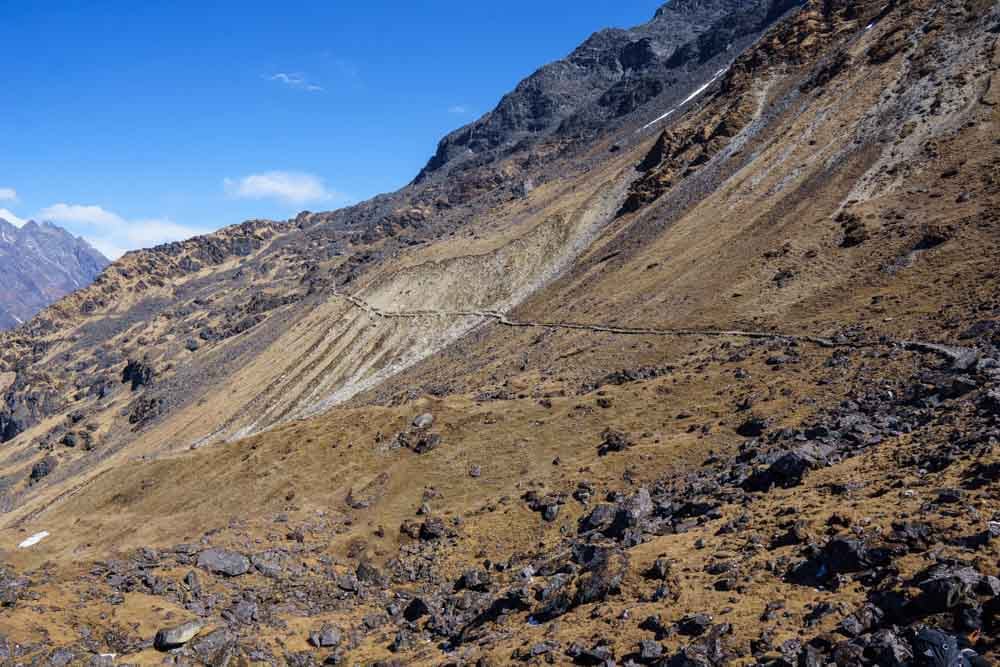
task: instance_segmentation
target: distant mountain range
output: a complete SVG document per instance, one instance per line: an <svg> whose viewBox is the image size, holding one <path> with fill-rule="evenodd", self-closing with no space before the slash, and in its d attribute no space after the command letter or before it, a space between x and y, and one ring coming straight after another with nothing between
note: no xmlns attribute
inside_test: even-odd
<svg viewBox="0 0 1000 667"><path fill-rule="evenodd" d="M109 263L108 259L82 239L53 224L30 221L20 228L0 218L0 329L12 328L26 321L39 311L67 294L90 284Z"/></svg>

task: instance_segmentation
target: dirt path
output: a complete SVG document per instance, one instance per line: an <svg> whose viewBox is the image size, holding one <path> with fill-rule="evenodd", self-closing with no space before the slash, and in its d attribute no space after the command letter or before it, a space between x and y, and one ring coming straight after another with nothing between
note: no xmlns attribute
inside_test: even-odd
<svg viewBox="0 0 1000 667"><path fill-rule="evenodd" d="M334 296L345 300L375 318L390 319L414 319L428 317L472 317L492 320L503 326L514 328L535 328L590 331L615 335L631 335L693 337L729 337L805 343L825 348L872 348L897 346L912 351L940 356L955 364L974 364L978 356L973 349L928 342L884 339L877 343L837 341L822 337L805 334L735 330L638 328L568 322L512 321L505 313L497 311L461 310L420 310L388 311L378 308L355 296L334 291Z"/></svg>

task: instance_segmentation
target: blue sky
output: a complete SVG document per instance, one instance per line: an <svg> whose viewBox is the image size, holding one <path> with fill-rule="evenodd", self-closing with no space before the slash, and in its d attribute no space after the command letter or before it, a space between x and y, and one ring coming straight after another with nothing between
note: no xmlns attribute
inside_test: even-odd
<svg viewBox="0 0 1000 667"><path fill-rule="evenodd" d="M0 7L0 218L50 219L87 238L109 255L215 229L253 217L288 218L302 210L327 210L403 186L421 169L441 136L490 110L504 93L539 66L564 55L596 29L607 26L630 26L650 19L660 0L609 3L605 0L510 0L494 3L443 0L420 3L321 1L162 2L55 0L5 0Z"/></svg>

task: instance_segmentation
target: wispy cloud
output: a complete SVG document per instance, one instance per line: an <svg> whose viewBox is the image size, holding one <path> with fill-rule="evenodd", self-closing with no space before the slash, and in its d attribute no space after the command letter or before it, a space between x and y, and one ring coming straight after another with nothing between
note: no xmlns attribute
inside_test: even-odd
<svg viewBox="0 0 1000 667"><path fill-rule="evenodd" d="M23 226L27 221L19 217L9 210L5 208L0 208L0 219L3 219L17 227Z"/></svg>
<svg viewBox="0 0 1000 667"><path fill-rule="evenodd" d="M141 219L129 220L114 212L97 205L85 205L58 203L41 210L38 218L65 225L71 225L82 232L85 239L109 258L116 259L129 250L153 246L168 242L182 240L204 233L206 230L175 223L167 219Z"/></svg>
<svg viewBox="0 0 1000 667"><path fill-rule="evenodd" d="M275 199L294 205L301 205L312 202L319 202L344 199L343 195L327 188L322 179L314 175L300 172L271 171L262 173L252 174L237 180L226 178L223 183L226 191L231 197L250 199Z"/></svg>
<svg viewBox="0 0 1000 667"><path fill-rule="evenodd" d="M18 201L17 191L12 188L1 187L0 190L0 201Z"/></svg>
<svg viewBox="0 0 1000 667"><path fill-rule="evenodd" d="M320 92L325 89L321 86L310 82L303 74L295 73L279 72L265 77L265 79L275 82L279 82L289 87L310 92Z"/></svg>
<svg viewBox="0 0 1000 667"><path fill-rule="evenodd" d="M107 227L123 225L126 221L118 215L99 206L93 205L78 205L58 203L41 210L40 217L44 220L62 223L71 223Z"/></svg>
<svg viewBox="0 0 1000 667"><path fill-rule="evenodd" d="M468 114L469 110L466 106L462 105L454 105L448 109L448 113L452 114L461 115Z"/></svg>

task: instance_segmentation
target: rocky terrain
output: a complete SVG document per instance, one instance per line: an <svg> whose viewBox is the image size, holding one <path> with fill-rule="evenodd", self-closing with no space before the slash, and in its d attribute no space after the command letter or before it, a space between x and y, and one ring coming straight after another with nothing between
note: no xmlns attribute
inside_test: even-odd
<svg viewBox="0 0 1000 667"><path fill-rule="evenodd" d="M250 221L208 236L126 255L95 280L0 339L0 659L12 664L405 665L983 665L1000 656L1000 295L1000 7L985 0L810 0L804 3L675 0L638 29L599 32L571 55L531 76L484 118L448 137L412 185L355 207L278 222Z"/></svg>
<svg viewBox="0 0 1000 667"><path fill-rule="evenodd" d="M110 262L82 238L74 237L63 229L50 223L37 223L30 221L20 228L0 218L0 329L12 328L28 320L47 306L66 295L90 284Z"/></svg>

